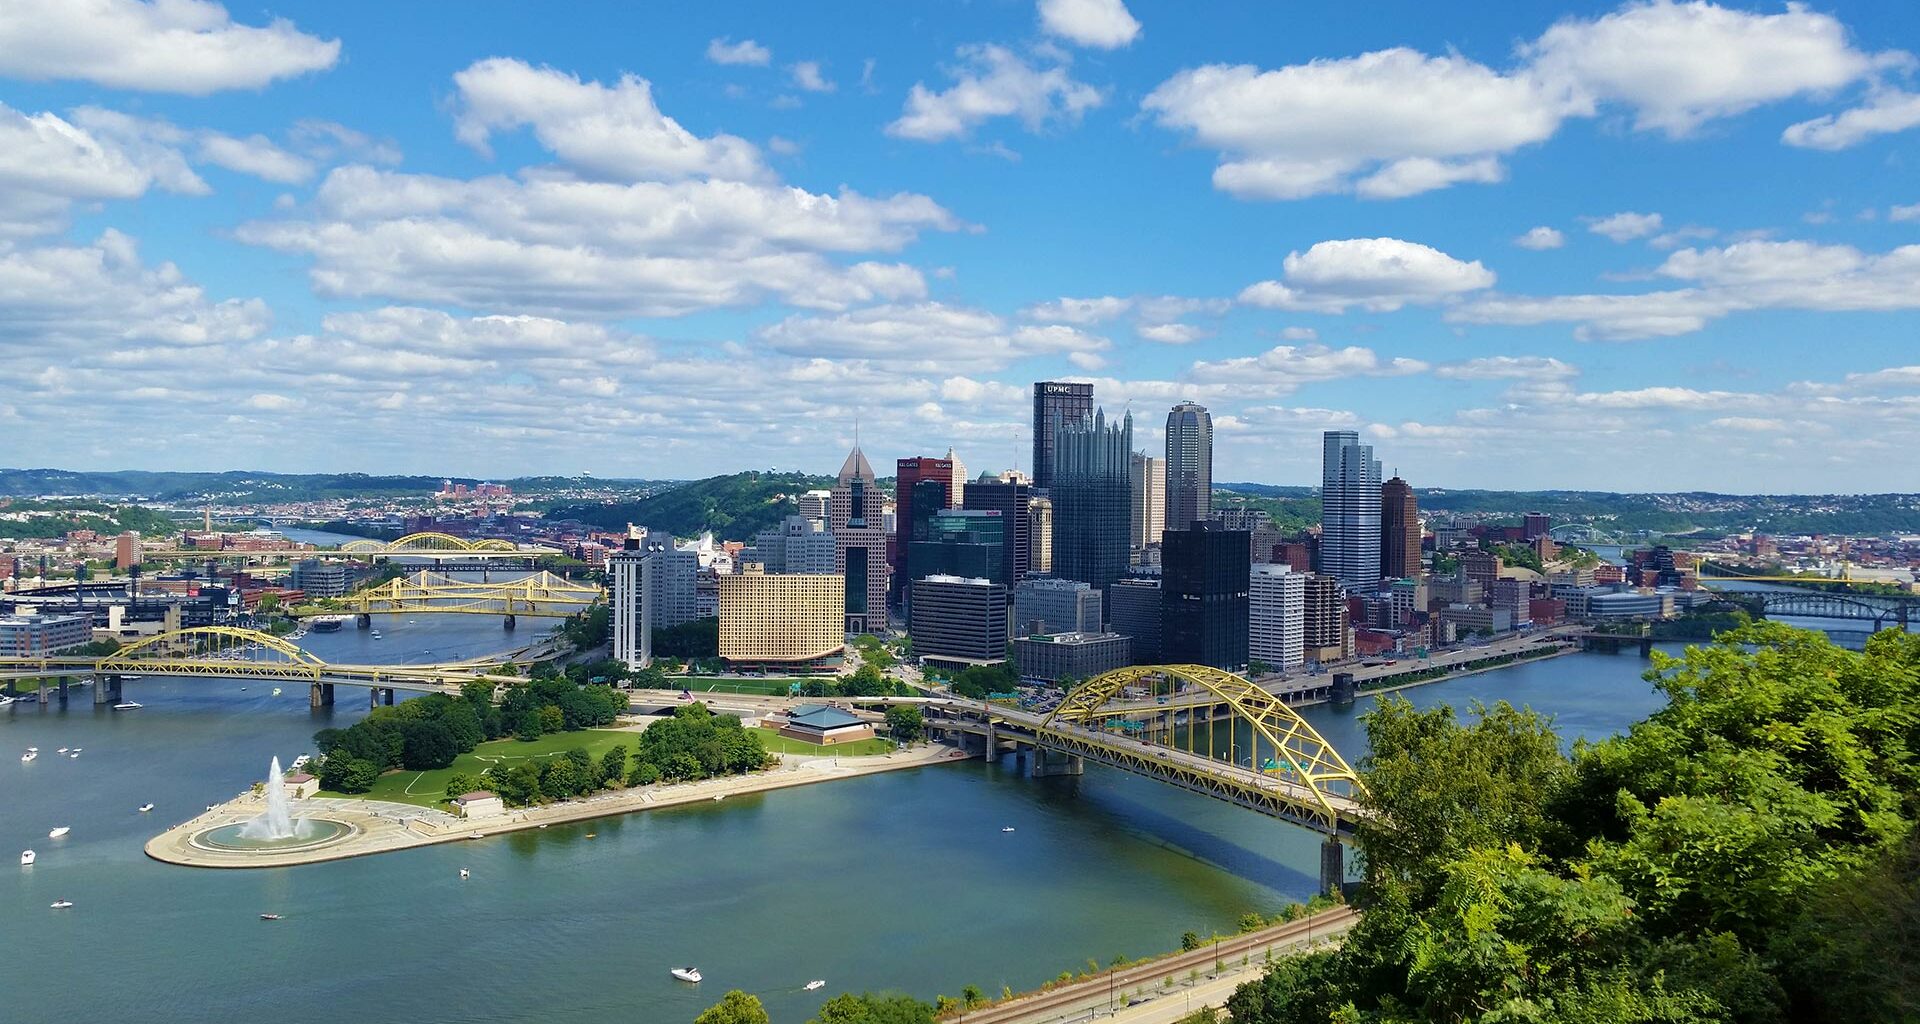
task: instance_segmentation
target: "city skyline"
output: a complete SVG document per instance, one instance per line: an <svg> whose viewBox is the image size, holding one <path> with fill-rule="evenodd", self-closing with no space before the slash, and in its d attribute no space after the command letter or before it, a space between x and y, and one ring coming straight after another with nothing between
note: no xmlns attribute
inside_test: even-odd
<svg viewBox="0 0 1920 1024"><path fill-rule="evenodd" d="M1157 413L1188 398L1213 410L1219 480L1311 484L1319 430L1348 429L1394 454L1419 486L1826 492L1897 490L1885 470L1920 439L1920 194L1901 170L1920 156L1913 16L1898 5L1626 2L1440 16L1411 2L1299 18L1283 7L1208 14L1158 2L997 3L809 22L775 5L668 17L617 4L473 11L455 27L434 9L19 2L0 15L0 227L0 347L17 371L0 407L14 463L76 469L268 469L507 477L543 474L682 479L773 465L829 474L860 434L879 459L957 448L979 467L1029 468L1031 382L1092 382L1108 410L1141 412L1141 449L1163 447Z"/></svg>

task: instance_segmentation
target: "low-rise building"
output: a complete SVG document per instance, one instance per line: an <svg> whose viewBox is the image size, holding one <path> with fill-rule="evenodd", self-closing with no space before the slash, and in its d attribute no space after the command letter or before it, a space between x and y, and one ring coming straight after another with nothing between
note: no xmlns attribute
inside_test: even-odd
<svg viewBox="0 0 1920 1024"><path fill-rule="evenodd" d="M1460 635L1476 634L1495 635L1510 632L1513 628L1511 612L1505 608L1464 605L1454 605L1440 610L1438 614L1442 621L1453 624Z"/></svg>
<svg viewBox="0 0 1920 1024"><path fill-rule="evenodd" d="M1101 591L1085 582L1051 577L1031 577L1016 586L1013 596L1015 631L1025 633L1100 632L1103 613Z"/></svg>
<svg viewBox="0 0 1920 1024"><path fill-rule="evenodd" d="M304 592L311 599L344 597L351 588L354 576L353 568L348 563L306 559L295 563L289 572L289 585Z"/></svg>
<svg viewBox="0 0 1920 1024"><path fill-rule="evenodd" d="M310 773L300 772L283 776L284 793L287 797L294 800L307 799L318 794L320 787L319 780Z"/></svg>
<svg viewBox="0 0 1920 1024"><path fill-rule="evenodd" d="M92 640L92 615L83 613L67 614L31 614L0 617L0 657L35 657L59 652L87 644Z"/></svg>
<svg viewBox="0 0 1920 1024"><path fill-rule="evenodd" d="M823 705L799 705L781 719L772 720L777 730L782 736L820 745L832 745L872 738L875 733L872 724L842 709Z"/></svg>
<svg viewBox="0 0 1920 1024"><path fill-rule="evenodd" d="M505 813L505 806L500 797L492 792L483 790L466 793L454 798L452 802L457 815L462 818L480 818L500 815Z"/></svg>
<svg viewBox="0 0 1920 1024"><path fill-rule="evenodd" d="M1006 659L1007 627L1006 588L985 578L937 574L910 582L910 631L916 655L925 661L957 665L978 665L1003 663Z"/></svg>
<svg viewBox="0 0 1920 1024"><path fill-rule="evenodd" d="M766 575L758 563L746 563L741 572L717 578L719 656L729 664L780 667L814 667L844 652L844 626L845 582L840 575L788 574Z"/></svg>
<svg viewBox="0 0 1920 1024"><path fill-rule="evenodd" d="M1017 637L1013 642L1014 659L1021 678L1032 681L1054 683L1064 680L1085 680L1102 673L1127 666L1131 660L1131 640L1119 633L1080 633L1076 632Z"/></svg>

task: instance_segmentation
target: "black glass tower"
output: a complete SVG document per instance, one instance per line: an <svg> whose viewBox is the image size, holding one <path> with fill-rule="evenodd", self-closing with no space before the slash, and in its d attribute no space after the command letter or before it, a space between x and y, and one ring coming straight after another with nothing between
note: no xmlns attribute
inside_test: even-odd
<svg viewBox="0 0 1920 1024"><path fill-rule="evenodd" d="M1057 436L1063 424L1079 423L1093 413L1093 384L1043 381L1034 383L1033 450L1033 487L1044 490L1053 486L1057 469Z"/></svg>
<svg viewBox="0 0 1920 1024"><path fill-rule="evenodd" d="M1243 669L1248 659L1250 572L1250 534L1246 531L1225 530L1208 521L1183 530L1168 529L1162 536L1162 596L1161 662L1169 664L1199 664L1227 670Z"/></svg>
<svg viewBox="0 0 1920 1024"><path fill-rule="evenodd" d="M1054 446L1057 463L1052 487L1053 519L1052 551L1053 573L1058 577L1085 582L1103 591L1127 573L1130 559L1132 418L1129 412L1118 423L1108 424L1102 410L1076 422L1062 424Z"/></svg>

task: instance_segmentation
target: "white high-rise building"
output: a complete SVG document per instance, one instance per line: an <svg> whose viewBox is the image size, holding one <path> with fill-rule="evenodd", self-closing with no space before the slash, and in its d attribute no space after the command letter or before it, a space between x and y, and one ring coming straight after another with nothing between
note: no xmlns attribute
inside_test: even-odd
<svg viewBox="0 0 1920 1024"><path fill-rule="evenodd" d="M633 669L645 668L651 662L651 632L649 590L645 565L651 552L647 549L643 530L637 536L631 526L625 548L608 556L606 563L612 585L610 612L613 657Z"/></svg>
<svg viewBox="0 0 1920 1024"><path fill-rule="evenodd" d="M1372 446L1359 443L1356 431L1334 430L1323 433L1323 449L1321 571L1338 579L1345 590L1371 593L1377 590L1381 581L1381 465L1374 457Z"/></svg>
<svg viewBox="0 0 1920 1024"><path fill-rule="evenodd" d="M1165 529L1166 465L1164 460L1149 456L1142 452L1134 452L1130 459L1132 509L1130 525L1131 548L1137 552L1161 542L1161 536Z"/></svg>
<svg viewBox="0 0 1920 1024"><path fill-rule="evenodd" d="M1306 574L1293 573L1286 564L1256 564L1250 574L1248 654L1250 660L1263 662L1277 669L1291 670L1304 664Z"/></svg>

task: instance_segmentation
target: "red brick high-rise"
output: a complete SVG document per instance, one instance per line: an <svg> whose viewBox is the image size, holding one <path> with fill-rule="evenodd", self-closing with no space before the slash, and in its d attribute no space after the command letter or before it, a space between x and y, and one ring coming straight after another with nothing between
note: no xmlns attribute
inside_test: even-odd
<svg viewBox="0 0 1920 1024"><path fill-rule="evenodd" d="M1383 575L1392 578L1417 578L1421 573L1421 531L1416 497L1410 485L1396 475L1382 485L1381 526Z"/></svg>

